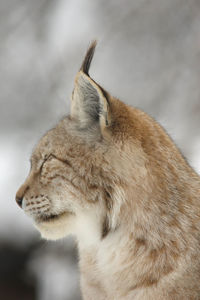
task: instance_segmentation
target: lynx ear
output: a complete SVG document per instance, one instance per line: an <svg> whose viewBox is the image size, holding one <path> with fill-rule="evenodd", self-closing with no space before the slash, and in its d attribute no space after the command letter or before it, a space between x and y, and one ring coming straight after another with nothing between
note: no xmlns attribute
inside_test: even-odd
<svg viewBox="0 0 200 300"><path fill-rule="evenodd" d="M87 52L81 68L76 77L75 81L75 85L72 97L71 110L71 117L77 121L80 128L88 128L92 126L96 123L99 123L101 130L110 125L111 120L110 113L110 109L107 95L104 91L95 81L90 78L89 73L89 69L94 52L96 44L96 42L93 42Z"/></svg>

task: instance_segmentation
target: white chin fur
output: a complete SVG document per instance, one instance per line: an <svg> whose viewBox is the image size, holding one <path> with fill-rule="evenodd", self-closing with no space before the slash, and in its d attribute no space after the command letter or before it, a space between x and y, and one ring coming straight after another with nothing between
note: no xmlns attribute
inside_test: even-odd
<svg viewBox="0 0 200 300"><path fill-rule="evenodd" d="M48 240L57 240L65 237L71 234L73 234L73 227L75 216L75 215L69 213L65 213L62 215L57 219L53 219L49 221L45 222L36 223L35 226L40 232L42 237Z"/></svg>

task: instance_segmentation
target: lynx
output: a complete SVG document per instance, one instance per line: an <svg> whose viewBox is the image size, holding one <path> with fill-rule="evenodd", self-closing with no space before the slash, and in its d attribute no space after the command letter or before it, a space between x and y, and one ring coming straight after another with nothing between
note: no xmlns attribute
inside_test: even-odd
<svg viewBox="0 0 200 300"><path fill-rule="evenodd" d="M141 110L129 106L113 97L90 77L89 70L97 42L93 42L88 49L80 70L75 79L74 89L72 94L70 115L64 118L43 136L35 148L31 157L31 170L25 182L17 192L16 201L26 214L32 217L43 238L55 240L74 234L77 240L80 258L81 288L84 300L194 300L200 299L200 178L188 164L169 136L157 122Z"/></svg>

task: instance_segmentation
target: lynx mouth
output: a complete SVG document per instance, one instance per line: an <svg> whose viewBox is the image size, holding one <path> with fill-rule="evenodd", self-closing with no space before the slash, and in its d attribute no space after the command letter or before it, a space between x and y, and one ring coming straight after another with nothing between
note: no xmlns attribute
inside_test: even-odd
<svg viewBox="0 0 200 300"><path fill-rule="evenodd" d="M62 217L72 213L68 212L64 212L59 214L55 214L45 215L39 216L35 219L36 223L46 223L54 221L56 221Z"/></svg>

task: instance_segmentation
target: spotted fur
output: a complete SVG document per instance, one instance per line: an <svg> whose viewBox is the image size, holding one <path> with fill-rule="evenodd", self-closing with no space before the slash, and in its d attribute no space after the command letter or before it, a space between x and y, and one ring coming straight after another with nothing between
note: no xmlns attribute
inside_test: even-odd
<svg viewBox="0 0 200 300"><path fill-rule="evenodd" d="M169 136L157 122L140 110L128 106L105 91L89 76L89 67L94 53L95 43L93 43L87 53L81 69L76 76L70 115L61 120L56 126L43 136L34 150L31 159L31 170L26 180L17 193L17 202L34 221L42 236L48 239L58 239L73 233L77 238L80 257L81 287L84 300L196 300L200 299L200 178L188 164Z"/></svg>

